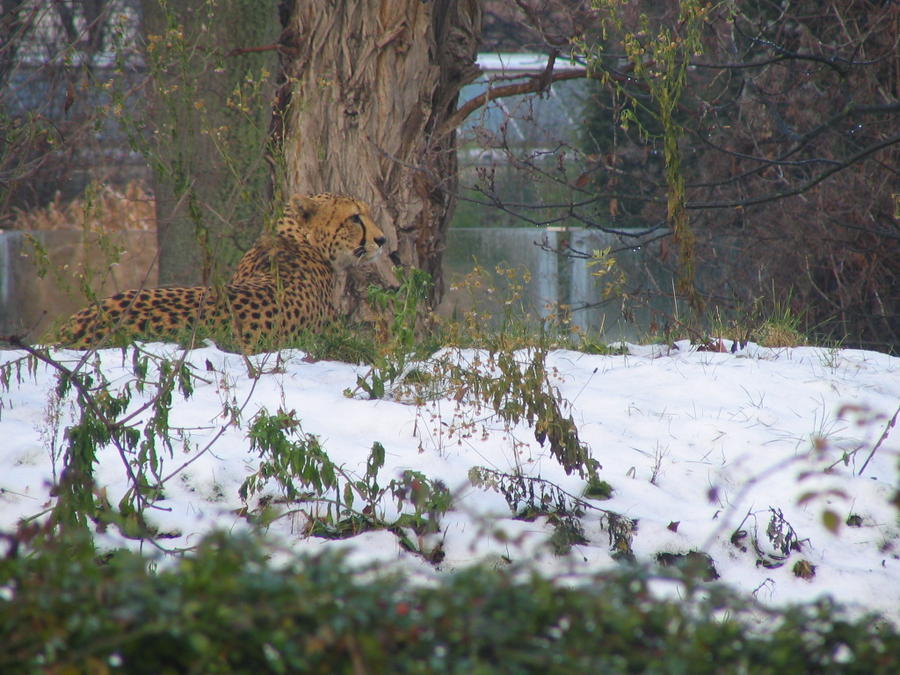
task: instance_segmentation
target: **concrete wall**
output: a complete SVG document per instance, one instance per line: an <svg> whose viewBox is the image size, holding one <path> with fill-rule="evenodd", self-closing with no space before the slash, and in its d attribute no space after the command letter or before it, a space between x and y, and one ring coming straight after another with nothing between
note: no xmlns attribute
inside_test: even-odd
<svg viewBox="0 0 900 675"><path fill-rule="evenodd" d="M531 279L524 289L521 306L536 319L560 314L560 307L567 307L574 324L606 340L635 339L646 331L653 319L661 314L672 314L672 273L660 263L651 246L641 246L638 241L595 230L579 228L514 228L493 227L450 229L444 261L445 279L449 290L438 312L445 316L473 309L493 315L495 322L505 312L503 291L484 288L465 288L461 282L476 262L489 273L493 273L497 265L529 271ZM625 275L625 287L642 302L629 302L624 311L621 302L603 297L603 280L598 281L586 259L557 252L569 250L586 253L607 248L613 249L617 266Z"/></svg>

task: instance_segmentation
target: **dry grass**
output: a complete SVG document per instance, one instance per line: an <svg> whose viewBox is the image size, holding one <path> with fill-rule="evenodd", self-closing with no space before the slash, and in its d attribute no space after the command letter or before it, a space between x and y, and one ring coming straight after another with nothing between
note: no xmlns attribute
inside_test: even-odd
<svg viewBox="0 0 900 675"><path fill-rule="evenodd" d="M754 336L759 345L766 347L794 347L808 344L807 338L794 326L784 322L774 321L767 321L757 330Z"/></svg>
<svg viewBox="0 0 900 675"><path fill-rule="evenodd" d="M15 210L11 228L19 230L38 230L83 229L94 232L115 232L133 230L151 231L156 229L155 199L153 195L138 181L132 181L120 190L108 185L99 186L92 190L87 190L85 196L63 204L59 193L46 207L29 211Z"/></svg>

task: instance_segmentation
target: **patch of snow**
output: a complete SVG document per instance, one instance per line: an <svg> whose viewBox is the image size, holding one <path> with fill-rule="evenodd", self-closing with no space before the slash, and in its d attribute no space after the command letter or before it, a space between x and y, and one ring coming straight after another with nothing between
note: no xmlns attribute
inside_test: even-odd
<svg viewBox="0 0 900 675"><path fill-rule="evenodd" d="M657 554L702 551L710 555L722 582L769 603L805 602L826 594L858 611L875 610L900 623L900 568L897 511L890 503L897 485L900 432L892 428L860 476L860 470L900 405L900 358L866 351L813 348L769 349L751 344L733 354L698 351L686 341L670 346L626 344L628 354L607 357L560 350L547 355L548 371L566 401L580 434L614 491L611 499L591 504L638 521L631 545L638 561L651 562ZM189 400L175 392L170 418L173 455L164 458L164 496L148 514L150 522L173 537L160 542L173 548L191 546L209 529L245 530L238 487L260 464L247 436L250 420L262 409L295 411L305 433L316 434L332 461L361 477L374 440L384 445L387 460L378 478L382 487L408 469L442 481L454 494L454 508L441 519L441 532L425 538L431 547L441 541L445 555L436 573L485 559L499 565L530 560L543 572L578 575L615 566L602 511L588 510L582 521L588 543L574 546L566 556L555 555L547 543L554 530L546 519L514 520L501 494L471 486L467 474L474 465L543 478L579 497L585 480L566 473L524 423L509 429L449 395L420 407L398 400L362 400L344 395L369 368L334 362L307 362L304 352L292 350L250 358L265 373L253 381L243 358L208 347L184 353L172 345L150 344L143 348L174 359L183 356L199 378ZM48 420L48 405L57 382L54 371L43 364L0 393L0 529L10 531L51 504L50 487L63 462L51 457L51 444L63 448L63 430L74 423L77 410L67 400L58 405L59 425ZM339 542L303 536L302 516L273 520L267 531L286 551L346 550L352 563L394 564L414 572L434 574L434 568L401 548L395 535L371 531ZM121 459L113 447L99 450L95 478L115 505L129 487ZM781 554L765 534L776 511L793 530L799 545L778 568L761 565ZM130 352L98 351L103 373L118 389L133 381ZM450 433L448 423L480 415L476 434ZM478 352L444 350L441 356L471 365ZM75 368L83 353L56 349L52 356ZM811 580L795 576L792 567L803 559L816 568ZM154 394L151 386L142 394L135 391L129 410L136 410ZM826 510L837 514L841 526L835 534L822 521ZM137 545L108 530L103 545ZM24 352L3 351L0 364L23 358ZM241 410L236 422L222 410L226 405ZM844 525L849 515L859 516L860 527ZM144 410L136 419L145 424L151 413ZM270 483L263 492L275 495L278 488ZM391 502L385 515L397 514Z"/></svg>

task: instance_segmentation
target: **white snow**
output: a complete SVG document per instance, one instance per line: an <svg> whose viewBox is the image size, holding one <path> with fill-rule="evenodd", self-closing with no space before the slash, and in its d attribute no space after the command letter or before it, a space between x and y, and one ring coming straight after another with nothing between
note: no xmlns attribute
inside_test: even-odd
<svg viewBox="0 0 900 675"><path fill-rule="evenodd" d="M766 603L806 602L826 593L855 611L875 610L900 623L900 569L897 510L890 503L897 488L900 431L888 425L900 406L900 358L867 351L814 348L768 349L751 344L735 353L702 352L681 341L672 347L627 345L628 355L600 356L568 351L551 351L546 360L584 441L602 468L599 476L614 487L612 499L590 503L639 521L631 546L638 560L650 562L659 553L709 553L723 582ZM250 526L240 513L239 485L260 465L246 434L257 411L295 410L305 432L316 434L333 461L361 477L373 441L384 444L387 459L378 480L382 486L409 468L443 481L454 494L454 507L441 519L442 533L428 537L431 546L442 539L446 557L436 568L400 548L394 534L373 531L340 542L301 536L302 516L277 518L267 530L287 550L314 551L329 547L349 549L351 562L377 561L435 575L478 560L532 562L545 572L583 574L615 566L601 512L589 510L582 520L589 544L575 546L567 556L556 556L546 543L553 530L544 517L531 522L515 521L500 494L471 486L467 476L473 466L542 477L579 496L586 481L566 473L524 423L505 431L502 422L455 399L453 391L420 406L398 400L364 400L344 395L369 368L334 362L311 362L298 350L252 357L250 361L265 372L254 381L243 357L208 347L184 353L171 344L143 345L152 354L184 357L199 377L189 400L175 392L170 419L175 454L164 461L164 497L147 516L160 531L178 535L158 542L171 549L193 545L210 528L236 530ZM62 468L63 430L77 419L73 393L54 406L55 371L41 363L32 374L24 366L0 394L0 530L13 531L19 520L39 514L52 504L49 487ZM762 553L778 553L765 534L773 512L779 510L802 544L779 568L759 565L753 541ZM115 505L128 487L123 463L115 448L103 448L94 477ZM130 351L104 350L97 353L115 392L134 380ZM802 559L816 567L814 578L795 577L793 566ZM61 350L51 354L73 369L83 353ZM110 531L99 537L103 545L138 545ZM841 528L834 534L822 523L826 510L837 514ZM152 386L142 394L135 392L129 410L137 410L153 392ZM0 365L24 358L24 351L3 351ZM477 353L444 351L444 355L469 363ZM454 432L454 423L476 422L471 434ZM222 412L226 404L242 409L236 423ZM850 514L861 517L859 528L844 524ZM151 414L144 410L134 421L143 424ZM734 545L732 535L739 529L747 533ZM385 515L396 515L388 498ZM279 494L272 482L265 492Z"/></svg>

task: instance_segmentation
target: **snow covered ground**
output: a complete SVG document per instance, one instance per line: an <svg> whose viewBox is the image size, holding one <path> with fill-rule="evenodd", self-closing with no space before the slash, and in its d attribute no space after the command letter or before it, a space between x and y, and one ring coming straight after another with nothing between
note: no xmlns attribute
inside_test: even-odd
<svg viewBox="0 0 900 675"><path fill-rule="evenodd" d="M581 435L614 491L611 499L590 503L638 521L631 545L638 561L651 561L660 553L704 552L710 555L721 581L768 603L806 601L826 593L857 610L878 610L900 624L900 525L892 500L897 489L900 431L888 425L900 407L900 358L865 351L812 348L768 349L751 344L735 353L698 351L683 341L672 348L628 345L628 355L603 356L556 350L546 357ZM543 570L577 574L615 566L602 512L589 509L582 520L587 543L574 546L566 556L556 556L546 542L554 530L543 516L531 522L514 520L501 494L471 485L467 473L474 466L541 477L578 496L586 483L576 474L568 475L525 424L506 430L502 422L451 396L416 405L395 400L365 400L344 395L369 368L328 361L310 362L300 350L251 357L264 373L254 381L243 358L211 347L186 352L198 378L189 400L175 393L171 415L174 455L166 458L164 496L148 518L162 532L176 535L159 543L171 548L189 546L210 528L245 528L238 487L260 465L246 434L257 411L294 410L305 432L315 434L333 461L361 477L374 440L384 445L387 460L378 480L382 486L408 468L444 482L454 495L454 508L441 519L444 556L437 573L480 559L532 561ZM12 531L18 520L44 511L51 502L50 484L62 467L63 431L76 418L72 395L54 405L55 371L41 363L31 374L23 367L0 394L0 530ZM297 552L347 547L353 561L381 561L430 572L430 564L400 548L396 536L382 530L339 541L301 536L301 516L274 519L268 533ZM95 478L115 505L128 486L122 459L113 448L102 450ZM130 351L99 351L103 371L117 391L134 380ZM148 351L177 358L184 354L173 345L151 344ZM83 354L56 350L53 356L72 368ZM133 394L132 410L147 400L153 388ZM24 352L3 351L0 364L22 359ZM782 561L780 547L794 540L800 545ZM107 532L102 543L136 545ZM477 355L466 350L452 357L466 364ZM238 420L222 412L227 406L241 410ZM151 414L146 410L132 421L140 426ZM815 572L798 577L795 568Z"/></svg>

